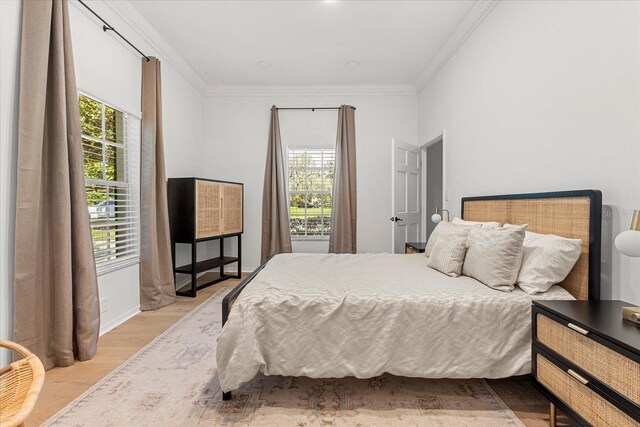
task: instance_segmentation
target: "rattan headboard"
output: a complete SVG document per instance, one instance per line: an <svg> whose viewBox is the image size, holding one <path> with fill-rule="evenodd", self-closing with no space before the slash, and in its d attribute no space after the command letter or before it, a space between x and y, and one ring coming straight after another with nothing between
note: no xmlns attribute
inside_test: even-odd
<svg viewBox="0 0 640 427"><path fill-rule="evenodd" d="M600 270L601 224L602 200L600 190L580 190L576 191L474 197L462 198L462 218L471 221L496 221L502 223L529 224L528 230L539 233L553 234L569 238L578 238L583 240L581 256L571 272L560 285L573 295L577 300L598 300L600 296Z"/></svg>

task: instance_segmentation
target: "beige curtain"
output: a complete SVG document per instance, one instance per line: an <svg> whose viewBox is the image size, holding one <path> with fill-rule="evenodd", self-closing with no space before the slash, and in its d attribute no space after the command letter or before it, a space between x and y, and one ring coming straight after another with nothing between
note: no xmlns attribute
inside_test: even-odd
<svg viewBox="0 0 640 427"><path fill-rule="evenodd" d="M176 298L172 262L167 199L167 187L164 157L162 119L162 104L160 60L151 56L149 61L142 59L142 141L141 164L141 252L140 275L140 302L141 310L154 310L175 302Z"/></svg>
<svg viewBox="0 0 640 427"><path fill-rule="evenodd" d="M69 23L67 0L24 1L23 8L20 75L17 189L15 239L15 306L14 339L38 355L46 368L72 365L75 357L81 360L91 359L96 352L100 321L97 279L86 198L79 108Z"/></svg>
<svg viewBox="0 0 640 427"><path fill-rule="evenodd" d="M356 224L357 220L356 169L355 118L355 108L344 104L339 110L334 181L332 215L329 248L329 253L356 253Z"/></svg>
<svg viewBox="0 0 640 427"><path fill-rule="evenodd" d="M279 124L278 111L276 107L272 105L271 112L271 118L264 183L262 219L262 239L261 262L265 262L268 257L277 253L290 253L292 250L289 223L286 179Z"/></svg>

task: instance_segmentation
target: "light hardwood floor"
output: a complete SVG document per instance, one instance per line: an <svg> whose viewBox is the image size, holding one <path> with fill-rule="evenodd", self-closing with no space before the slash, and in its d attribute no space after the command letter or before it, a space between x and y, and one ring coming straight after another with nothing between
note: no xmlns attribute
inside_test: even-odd
<svg viewBox="0 0 640 427"><path fill-rule="evenodd" d="M55 368L47 372L44 386L34 410L27 421L27 426L38 426L103 378L122 363L184 316L222 287L235 287L240 281L231 279L199 291L197 298L178 297L176 304L154 311L142 312L101 337L98 344L98 351L94 359L84 362L76 362L73 366L64 368ZM528 376L501 380L489 380L488 382L495 391L527 426L536 427L548 426L548 402L535 390ZM559 413L558 426L569 425L566 418Z"/></svg>
<svg viewBox="0 0 640 427"><path fill-rule="evenodd" d="M77 362L71 367L55 368L46 372L45 382L37 403L27 422L27 426L37 426L52 416L146 345L222 287L235 287L240 280L230 279L199 291L196 298L178 297L176 303L158 310L142 312L106 334L99 338L97 355L91 360L83 362Z"/></svg>

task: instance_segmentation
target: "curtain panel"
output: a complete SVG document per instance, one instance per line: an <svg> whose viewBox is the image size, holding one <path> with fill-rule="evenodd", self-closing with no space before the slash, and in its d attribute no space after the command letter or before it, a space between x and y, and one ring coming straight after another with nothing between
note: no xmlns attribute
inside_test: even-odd
<svg viewBox="0 0 640 427"><path fill-rule="evenodd" d="M344 105L339 108L336 147L332 213L329 246L329 253L356 253L357 207L356 162L355 121L355 107Z"/></svg>
<svg viewBox="0 0 640 427"><path fill-rule="evenodd" d="M32 351L42 360L45 369L72 365L75 359L90 360L96 353L100 322L98 286L86 196L78 95L75 76L67 0L28 0L23 3L20 72L17 189L15 239L15 303L14 340Z"/></svg>
<svg viewBox="0 0 640 427"><path fill-rule="evenodd" d="M163 141L162 111L161 74L160 60L151 56L149 61L142 59L142 122L140 211L141 231L140 275L140 310L154 310L174 303L176 299L170 237L167 194L167 181L165 167Z"/></svg>
<svg viewBox="0 0 640 427"><path fill-rule="evenodd" d="M276 106L272 106L265 173L263 193L261 262L263 263L272 255L278 253L292 253L288 208L287 186L279 123L278 111Z"/></svg>

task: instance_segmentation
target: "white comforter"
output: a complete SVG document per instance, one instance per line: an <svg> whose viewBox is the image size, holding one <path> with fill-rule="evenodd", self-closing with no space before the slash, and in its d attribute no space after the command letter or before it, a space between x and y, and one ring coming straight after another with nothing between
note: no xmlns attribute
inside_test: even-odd
<svg viewBox="0 0 640 427"><path fill-rule="evenodd" d="M518 289L510 293L496 291L469 277L451 278L427 267L424 255L361 254L353 255L286 254L275 256L240 294L218 339L217 364L220 384L223 391L231 391L253 378L258 371L268 375L303 376L322 378L353 376L367 379L386 372L400 376L434 378L501 378L530 372L530 309L532 297ZM574 299L563 289L555 285L551 290L536 297L542 299Z"/></svg>

